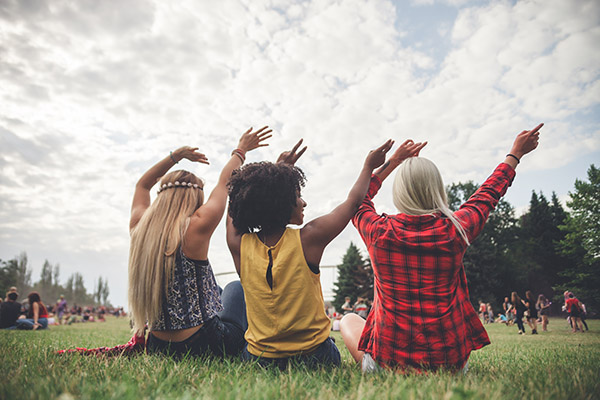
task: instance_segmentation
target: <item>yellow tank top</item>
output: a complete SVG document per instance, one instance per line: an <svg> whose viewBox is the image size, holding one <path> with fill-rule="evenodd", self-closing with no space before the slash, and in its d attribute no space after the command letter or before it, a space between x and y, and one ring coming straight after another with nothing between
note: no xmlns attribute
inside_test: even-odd
<svg viewBox="0 0 600 400"><path fill-rule="evenodd" d="M242 235L240 277L244 290L247 310L248 326L245 336L248 343L248 350L251 354L268 358L281 358L311 352L328 338L330 331L330 320L325 314L324 303L320 281L320 274L316 274L311 271L304 257L300 236L300 230L287 228L277 244L269 247L262 243L255 233ZM272 265L269 281L267 277L270 261Z"/></svg>

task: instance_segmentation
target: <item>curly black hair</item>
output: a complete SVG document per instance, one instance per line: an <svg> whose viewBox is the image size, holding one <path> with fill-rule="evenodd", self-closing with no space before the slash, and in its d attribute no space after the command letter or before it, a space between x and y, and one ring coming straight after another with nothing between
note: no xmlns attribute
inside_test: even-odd
<svg viewBox="0 0 600 400"><path fill-rule="evenodd" d="M282 163L260 162L248 164L233 172L228 184L229 192L229 214L232 218L234 227L241 233L253 232L259 230L269 233L277 229L284 227L288 224L297 201L297 197L305 184L306 178L302 170L297 167Z"/></svg>

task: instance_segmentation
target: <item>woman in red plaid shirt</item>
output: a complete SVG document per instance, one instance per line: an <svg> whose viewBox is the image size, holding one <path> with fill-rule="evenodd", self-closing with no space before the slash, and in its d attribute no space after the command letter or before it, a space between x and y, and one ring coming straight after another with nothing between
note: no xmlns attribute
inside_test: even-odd
<svg viewBox="0 0 600 400"><path fill-rule="evenodd" d="M406 141L372 177L368 193L353 220L368 249L375 276L375 289L373 307L366 321L355 314L346 315L341 322L341 332L346 345L357 362L361 363L364 371L375 371L385 366L405 370L435 370L441 368L456 370L464 369L471 352L490 343L488 336L470 301L462 258L468 246L481 232L490 212L494 209L515 176L515 169L521 157L535 149L538 144L540 125L530 131L523 131L517 136L510 152L481 187L455 213L449 209L446 194L440 173L431 161L416 156L425 144ZM401 213L395 215L377 214L372 201L385 178L406 159L396 174L393 191L395 205Z"/></svg>

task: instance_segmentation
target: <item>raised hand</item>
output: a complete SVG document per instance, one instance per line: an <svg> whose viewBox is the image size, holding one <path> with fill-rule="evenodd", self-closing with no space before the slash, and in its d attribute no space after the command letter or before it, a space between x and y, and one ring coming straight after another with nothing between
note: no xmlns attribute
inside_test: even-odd
<svg viewBox="0 0 600 400"><path fill-rule="evenodd" d="M199 162L205 164L209 164L208 159L205 154L197 152L198 147L183 146L183 147L179 148L172 153L172 159L177 162L184 158L189 160L193 162Z"/></svg>
<svg viewBox="0 0 600 400"><path fill-rule="evenodd" d="M297 160L302 156L307 149L307 146L305 146L298 152L297 152L303 141L303 139L300 139L293 148L289 151L285 151L281 153L277 160L277 163L284 163L294 165Z"/></svg>
<svg viewBox="0 0 600 400"><path fill-rule="evenodd" d="M241 137L238 144L238 148L243 151L246 152L256 149L256 148L268 146L268 143L264 143L264 141L270 138L272 130L267 128L269 127L264 125L264 127L252 133L252 128L249 128Z"/></svg>
<svg viewBox="0 0 600 400"><path fill-rule="evenodd" d="M413 140L409 139L399 146L399 147L393 154L390 158L388 162L398 165L408 158L418 156L421 149L427 145L427 142L421 142L415 143Z"/></svg>
<svg viewBox="0 0 600 400"><path fill-rule="evenodd" d="M389 139L382 145L374 150L370 151L366 158L365 162L365 166L372 170L380 166L385 162L386 154L390 150L394 143L393 139Z"/></svg>
<svg viewBox="0 0 600 400"><path fill-rule="evenodd" d="M531 130L527 131L523 131L519 134L517 136L513 144L510 154L512 154L520 159L523 155L527 154L532 151L538 146L539 140L539 131L544 124L542 123L537 126Z"/></svg>

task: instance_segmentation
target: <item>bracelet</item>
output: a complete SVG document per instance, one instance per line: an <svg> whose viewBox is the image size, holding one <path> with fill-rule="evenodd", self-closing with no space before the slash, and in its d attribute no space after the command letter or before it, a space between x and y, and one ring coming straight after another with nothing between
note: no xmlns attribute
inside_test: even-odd
<svg viewBox="0 0 600 400"><path fill-rule="evenodd" d="M239 149L234 149L231 154L232 156L235 155L240 158L243 164L245 161L245 153L243 150Z"/></svg>
<svg viewBox="0 0 600 400"><path fill-rule="evenodd" d="M170 157L172 161L176 164L179 162L175 160L173 156L173 152L171 150L170 155Z"/></svg>
<svg viewBox="0 0 600 400"><path fill-rule="evenodd" d="M506 155L506 157L510 157L514 158L517 162L518 163L520 163L520 159L516 156L510 153Z"/></svg>

